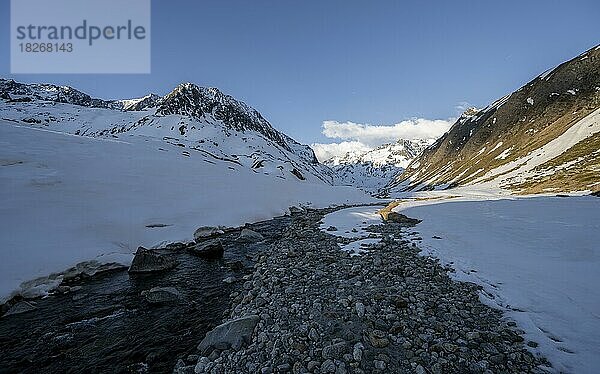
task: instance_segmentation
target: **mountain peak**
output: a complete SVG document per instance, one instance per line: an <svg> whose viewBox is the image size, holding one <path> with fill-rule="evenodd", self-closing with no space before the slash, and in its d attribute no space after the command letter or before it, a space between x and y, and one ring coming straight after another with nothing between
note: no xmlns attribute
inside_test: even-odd
<svg viewBox="0 0 600 374"><path fill-rule="evenodd" d="M252 130L258 132L287 150L290 150L285 137L271 126L271 125L260 113L243 102L223 93L217 88L212 87L208 88L198 86L192 83L186 82L179 85L163 98L159 104L156 113L160 115L169 115L174 114L190 116L199 120L209 115L222 122L225 126L238 131Z"/></svg>
<svg viewBox="0 0 600 374"><path fill-rule="evenodd" d="M324 163L334 170L336 183L344 185L352 185L371 193L377 193L396 175L404 170L412 160L418 156L421 152L433 142L433 139L418 139L412 140L404 139L400 139L393 143L384 144L368 151L352 151L348 152L342 156L335 157L325 161Z"/></svg>
<svg viewBox="0 0 600 374"><path fill-rule="evenodd" d="M478 108L474 107L470 107L463 112L462 116L472 116L476 115L480 111Z"/></svg>

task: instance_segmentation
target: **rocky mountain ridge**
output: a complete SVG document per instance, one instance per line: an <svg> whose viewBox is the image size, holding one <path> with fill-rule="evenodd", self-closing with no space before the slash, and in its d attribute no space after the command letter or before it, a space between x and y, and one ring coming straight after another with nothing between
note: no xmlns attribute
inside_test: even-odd
<svg viewBox="0 0 600 374"><path fill-rule="evenodd" d="M442 189L474 184L510 190L519 193L538 193L600 190L600 94L600 45L558 66L545 72L514 92L505 96L481 110L470 110L462 115L448 132L427 149L387 186L388 191Z"/></svg>
<svg viewBox="0 0 600 374"><path fill-rule="evenodd" d="M47 84L26 84L0 78L0 118L33 126L41 126L72 134L96 137L120 137L128 135L152 136L188 149L184 151L186 156L191 155L190 151L199 152L212 159L245 166L255 171L284 178L292 177L301 180L312 179L331 184L333 175L328 168L318 163L314 153L310 147L299 143L276 129L257 111L241 101L223 93L219 89L202 87L189 83L180 84L163 98L151 93L138 99L118 100L106 100L94 98L72 87Z"/></svg>
<svg viewBox="0 0 600 374"><path fill-rule="evenodd" d="M411 140L401 139L396 142L382 145L372 150L364 152L349 152L342 156L332 158L323 162L335 172L334 180L336 184L356 186L368 192L376 194L392 180L395 176L404 171L408 164L433 142L433 139L423 139Z"/></svg>

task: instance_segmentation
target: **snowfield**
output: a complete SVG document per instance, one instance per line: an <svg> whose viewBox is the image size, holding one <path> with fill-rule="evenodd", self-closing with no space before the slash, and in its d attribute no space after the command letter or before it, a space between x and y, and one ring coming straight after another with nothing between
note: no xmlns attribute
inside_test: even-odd
<svg viewBox="0 0 600 374"><path fill-rule="evenodd" d="M485 288L481 299L490 305L499 307L526 332L525 338L539 343L537 351L547 357L558 372L581 373L596 373L600 365L600 290L597 286L600 282L600 199L588 196L564 198L544 196L525 198L478 201L431 201L430 205L401 204L396 210L411 217L424 220L416 228L422 235L423 241L420 245L425 254L440 258L443 263L451 263L457 271L456 279L478 283Z"/></svg>
<svg viewBox="0 0 600 374"><path fill-rule="evenodd" d="M242 165L207 157L205 153L166 142L159 137L123 134L117 139L84 137L17 124L0 119L0 213L3 219L0 235L0 302L5 301L22 282L64 270L82 261L95 260L128 264L138 246L152 247L166 242L190 240L196 227L207 225L235 226L284 214L289 206L303 204L323 207L333 204L364 202L373 200L355 188L330 186L316 179L301 181L294 177L285 179L256 172ZM43 294L47 289L39 286L38 292Z"/></svg>

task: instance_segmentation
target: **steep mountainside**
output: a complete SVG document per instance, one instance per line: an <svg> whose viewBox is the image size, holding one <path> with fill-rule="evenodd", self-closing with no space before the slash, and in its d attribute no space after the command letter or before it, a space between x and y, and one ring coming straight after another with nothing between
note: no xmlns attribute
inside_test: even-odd
<svg viewBox="0 0 600 374"><path fill-rule="evenodd" d="M276 129L254 109L215 88L206 88L187 83L181 84L163 98L153 94L137 99L108 101L94 98L71 87L42 84L25 84L0 78L0 119L82 136L120 138L131 136L139 136L179 146L184 157L196 157L209 163L222 162L229 168L249 168L255 172L286 179L305 180L332 183L332 171L319 163L310 147L300 144Z"/></svg>
<svg viewBox="0 0 600 374"><path fill-rule="evenodd" d="M524 86L481 110L472 109L464 113L446 134L439 139L418 158L411 163L405 172L397 176L387 189L393 191L445 188L463 185L478 184L509 189L519 193L529 193L581 191L600 191L600 45L573 59L545 72Z"/></svg>
<svg viewBox="0 0 600 374"><path fill-rule="evenodd" d="M349 152L341 157L335 157L324 162L327 165L333 170L335 174L334 179L336 184L356 186L368 192L377 193L383 187L396 175L404 170L410 162L416 157L429 145L434 141L432 139L414 140L408 140L400 139L395 143L382 145L370 151L364 152Z"/></svg>

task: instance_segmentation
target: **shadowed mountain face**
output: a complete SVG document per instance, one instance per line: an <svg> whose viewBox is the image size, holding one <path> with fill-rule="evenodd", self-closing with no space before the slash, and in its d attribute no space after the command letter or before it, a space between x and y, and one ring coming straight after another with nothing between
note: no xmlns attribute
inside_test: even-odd
<svg viewBox="0 0 600 374"><path fill-rule="evenodd" d="M472 109L464 113L446 134L439 139L410 164L405 172L395 178L387 188L391 190L422 190L483 183L512 190L521 193L530 193L591 190L598 191L600 187L600 121L597 111L600 107L600 45L542 74L516 91L498 100L482 110Z"/></svg>
<svg viewBox="0 0 600 374"><path fill-rule="evenodd" d="M173 91L166 95L159 105L157 110L157 114L167 115L171 114L186 115L199 119L203 118L207 115L212 115L215 119L223 122L226 126L238 131L253 130L262 134L269 139L275 142L286 149L291 150L283 135L273 128L268 121L264 119L260 113L242 102L236 100L232 97L224 94L216 88L210 88L200 87L189 83L185 83L176 87Z"/></svg>

